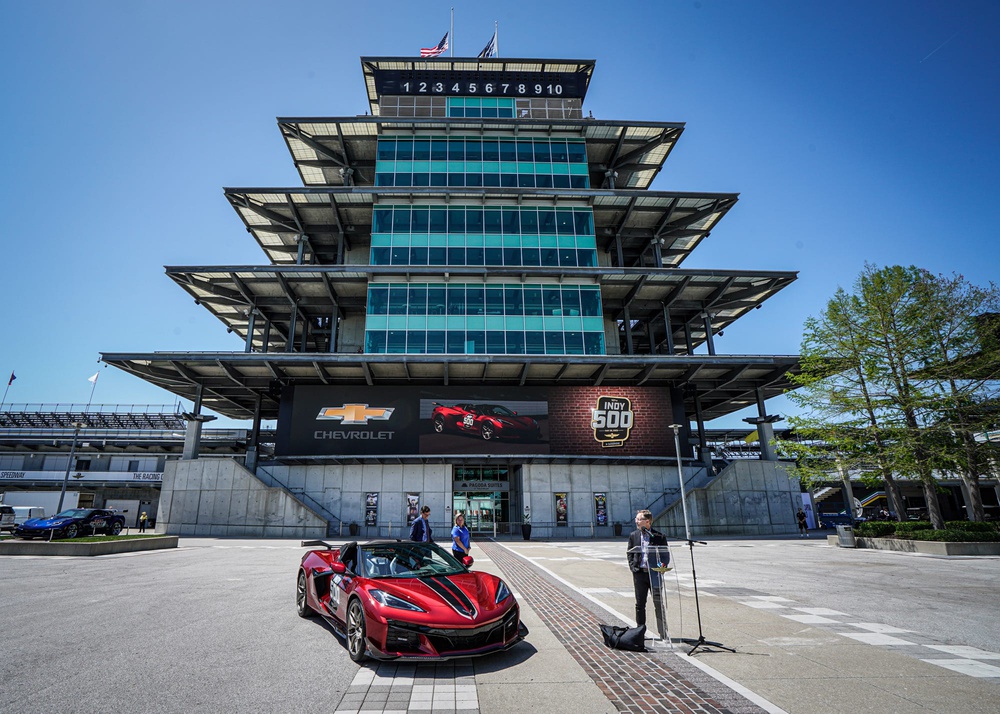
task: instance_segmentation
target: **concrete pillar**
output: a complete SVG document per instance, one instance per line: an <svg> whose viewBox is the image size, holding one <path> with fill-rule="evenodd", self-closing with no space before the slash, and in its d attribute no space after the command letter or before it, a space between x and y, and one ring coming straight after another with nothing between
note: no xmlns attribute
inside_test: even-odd
<svg viewBox="0 0 1000 714"><path fill-rule="evenodd" d="M764 422L757 425L758 434L761 452L761 460L769 461L773 461L777 460L776 452L773 444L774 436L774 432L773 425L768 422Z"/></svg>
<svg viewBox="0 0 1000 714"><path fill-rule="evenodd" d="M839 460L837 464L838 471L841 477L842 484L844 491L844 497L847 510L849 514L854 515L854 497L853 490L848 471Z"/></svg>
<svg viewBox="0 0 1000 714"><path fill-rule="evenodd" d="M197 459L200 448L200 437L203 423L215 420L216 416L204 415L197 413L185 413L181 415L187 421L183 450L182 455L182 459L189 460ZM200 410L200 403L198 403L196 408Z"/></svg>

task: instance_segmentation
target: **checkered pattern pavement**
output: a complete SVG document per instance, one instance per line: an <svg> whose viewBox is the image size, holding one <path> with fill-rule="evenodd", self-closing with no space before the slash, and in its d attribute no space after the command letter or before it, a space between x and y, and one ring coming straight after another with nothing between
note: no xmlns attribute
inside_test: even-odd
<svg viewBox="0 0 1000 714"><path fill-rule="evenodd" d="M358 671L348 691L335 710L333 714L374 714L378 712L385 714L419 713L424 714L479 714L479 705L474 676L474 665L468 660L463 661L429 664L368 663Z"/></svg>

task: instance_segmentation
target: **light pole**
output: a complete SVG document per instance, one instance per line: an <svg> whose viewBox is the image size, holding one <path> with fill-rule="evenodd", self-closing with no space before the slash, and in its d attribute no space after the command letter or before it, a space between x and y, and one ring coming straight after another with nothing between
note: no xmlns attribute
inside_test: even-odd
<svg viewBox="0 0 1000 714"><path fill-rule="evenodd" d="M677 424L672 424L668 426L673 430L674 435L676 462L676 466L680 487L686 539L690 544L691 538L686 501L686 496L680 451L679 432L681 425Z"/></svg>
<svg viewBox="0 0 1000 714"><path fill-rule="evenodd" d="M74 428L74 433L71 448L67 465L63 480L57 509L57 513L62 511L64 499L67 488L69 474L72 466L79 434L81 429L87 427L87 423L80 421L76 421L71 424Z"/></svg>

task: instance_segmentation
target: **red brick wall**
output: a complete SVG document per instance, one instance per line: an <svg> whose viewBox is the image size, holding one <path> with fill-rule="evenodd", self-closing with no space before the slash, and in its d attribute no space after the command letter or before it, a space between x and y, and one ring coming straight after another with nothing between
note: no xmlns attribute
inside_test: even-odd
<svg viewBox="0 0 1000 714"><path fill-rule="evenodd" d="M570 454L612 456L674 456L673 432L668 427L673 421L669 390L660 388L626 387L567 387L549 389L548 413L550 428L550 453L556 455ZM605 447L597 440L591 426L592 412L601 396L628 398L631 402L631 408L634 413L634 424L624 445L619 447Z"/></svg>

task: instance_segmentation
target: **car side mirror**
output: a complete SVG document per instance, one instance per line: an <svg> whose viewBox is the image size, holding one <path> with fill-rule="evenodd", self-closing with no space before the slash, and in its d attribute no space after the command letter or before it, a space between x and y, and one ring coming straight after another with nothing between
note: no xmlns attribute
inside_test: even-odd
<svg viewBox="0 0 1000 714"><path fill-rule="evenodd" d="M474 560L472 556L467 555L462 557L461 562L466 568L470 568L474 564Z"/></svg>
<svg viewBox="0 0 1000 714"><path fill-rule="evenodd" d="M346 571L346 567L343 563L339 562L334 562L330 564L330 566L332 571L336 574L344 574Z"/></svg>

